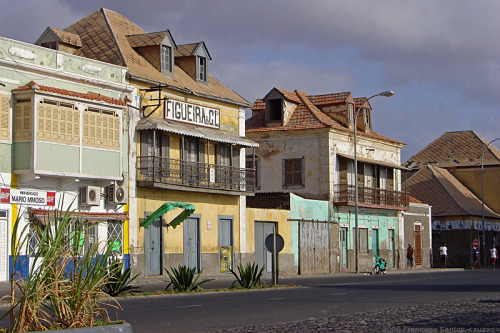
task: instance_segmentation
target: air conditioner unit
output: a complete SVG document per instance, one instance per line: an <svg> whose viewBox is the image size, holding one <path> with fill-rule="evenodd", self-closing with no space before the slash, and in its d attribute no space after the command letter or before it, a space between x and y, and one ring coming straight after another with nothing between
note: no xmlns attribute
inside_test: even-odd
<svg viewBox="0 0 500 333"><path fill-rule="evenodd" d="M112 184L106 187L106 200L108 204L123 204L127 203L128 198L127 187L126 181L127 181L126 177L124 176L123 180L117 181L116 181Z"/></svg>
<svg viewBox="0 0 500 333"><path fill-rule="evenodd" d="M80 187L80 203L81 205L92 206L96 206L100 205L101 189L100 187L96 186L87 186L83 187Z"/></svg>

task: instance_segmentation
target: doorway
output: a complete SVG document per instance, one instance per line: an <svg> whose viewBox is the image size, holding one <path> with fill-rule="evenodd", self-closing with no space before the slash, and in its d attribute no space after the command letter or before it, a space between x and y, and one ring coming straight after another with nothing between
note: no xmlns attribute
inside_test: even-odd
<svg viewBox="0 0 500 333"><path fill-rule="evenodd" d="M415 265L417 266L421 266L422 264L422 242L421 229L421 225L417 223L414 227L414 247Z"/></svg>
<svg viewBox="0 0 500 333"><path fill-rule="evenodd" d="M339 245L341 254L340 259L340 268L343 269L347 269L348 267L348 241L347 243L348 228L341 227L340 229L339 238Z"/></svg>
<svg viewBox="0 0 500 333"><path fill-rule="evenodd" d="M378 257L379 253L379 230L377 229L372 229L372 249L374 257Z"/></svg>
<svg viewBox="0 0 500 333"><path fill-rule="evenodd" d="M265 267L265 272L270 273L272 272L272 254L266 249L265 244L265 239L268 235L273 233L273 228L277 226L277 224L272 222L255 222L255 261L259 267Z"/></svg>
<svg viewBox="0 0 500 333"><path fill-rule="evenodd" d="M233 268L233 259L234 255L233 240L233 217L223 217L219 216L218 227L218 243L219 247L220 269L220 273L229 273Z"/></svg>
<svg viewBox="0 0 500 333"><path fill-rule="evenodd" d="M146 257L146 275L151 276L157 275L161 275L162 269L162 231L161 227L162 223L162 218L160 217L152 222L149 227L145 229L145 233L144 237ZM146 218L149 216L148 214Z"/></svg>
<svg viewBox="0 0 500 333"><path fill-rule="evenodd" d="M201 254L200 231L200 218L191 216L184 221L184 229L183 233L184 243L184 263L187 267L191 268L195 268L196 272L200 272L201 268Z"/></svg>

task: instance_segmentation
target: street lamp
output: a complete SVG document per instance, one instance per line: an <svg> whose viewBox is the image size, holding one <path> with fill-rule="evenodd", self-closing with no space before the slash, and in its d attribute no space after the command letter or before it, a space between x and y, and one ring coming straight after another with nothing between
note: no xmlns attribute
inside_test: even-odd
<svg viewBox="0 0 500 333"><path fill-rule="evenodd" d="M486 233L485 232L485 219L484 206L485 208L484 199L484 162L483 164L484 159L484 155L486 150L490 144L498 140L500 140L500 138L498 138L491 141L484 147L481 159L481 187L482 193L481 191L482 209L482 220L483 236L483 240L482 244L483 248L483 267L486 267L486 252L487 250L485 244Z"/></svg>
<svg viewBox="0 0 500 333"><path fill-rule="evenodd" d="M354 175L355 191L355 247L356 245L355 252L355 257L356 273L359 273L359 233L358 212L359 208L358 203L358 183L357 176L358 172L357 159L357 120L359 113L362 109L364 103L375 97L380 96L390 97L395 93L392 91L384 91L368 98L359 106L355 114L354 119L354 169L355 177Z"/></svg>

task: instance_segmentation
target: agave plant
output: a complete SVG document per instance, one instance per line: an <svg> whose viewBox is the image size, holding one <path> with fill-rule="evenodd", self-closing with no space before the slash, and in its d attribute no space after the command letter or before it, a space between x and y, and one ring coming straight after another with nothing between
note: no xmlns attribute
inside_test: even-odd
<svg viewBox="0 0 500 333"><path fill-rule="evenodd" d="M244 288L250 289L260 285L260 280L262 276L265 266L259 269L258 265L254 262L251 266L249 262L245 267L241 264L238 266L239 277L234 271L230 269L230 272L234 275L236 279L231 286L232 289L238 282L240 286Z"/></svg>
<svg viewBox="0 0 500 333"><path fill-rule="evenodd" d="M113 259L112 260L108 267L108 277L106 282L103 286L103 291L110 296L116 297L133 290L137 288L137 287L130 285L140 274L131 277L131 268L129 267L123 269L124 264L123 260Z"/></svg>
<svg viewBox="0 0 500 333"><path fill-rule="evenodd" d="M201 289L201 285L205 283L214 280L212 279L205 279L198 282L198 280L203 272L203 268L199 273L196 273L196 269L188 267L184 265L179 265L177 269L170 267L171 272L166 269L166 271L171 281L164 290L168 290L171 285L174 291L187 292L196 291Z"/></svg>
<svg viewBox="0 0 500 333"><path fill-rule="evenodd" d="M13 230L11 254L14 268L24 266L24 260L30 260L31 272L25 279L18 278L15 282L22 295L19 299L11 299L11 332L23 332L33 330L45 330L49 327L54 328L67 328L90 327L95 325L97 320L110 321L106 310L107 306L119 307L118 303L112 304L106 303L102 296L109 298L102 290L108 279L108 263L111 256L111 247L100 247L99 244L85 241L86 227L80 219L76 218L74 212L68 210L64 212L55 211L50 217L50 222L45 225L34 219L30 219L22 229L19 216L16 221ZM28 251L28 243L36 239L38 244ZM11 275L13 279L19 276L17 272Z"/></svg>

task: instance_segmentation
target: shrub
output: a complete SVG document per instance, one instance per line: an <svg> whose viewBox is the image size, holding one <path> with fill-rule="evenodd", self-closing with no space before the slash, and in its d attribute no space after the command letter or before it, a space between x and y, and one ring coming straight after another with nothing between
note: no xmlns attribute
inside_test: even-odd
<svg viewBox="0 0 500 333"><path fill-rule="evenodd" d="M110 296L116 297L133 290L137 288L131 285L131 284L140 274L130 277L131 273L131 268L129 267L123 269L124 264L123 260L113 259L108 267L108 274L106 283L103 286L103 291Z"/></svg>
<svg viewBox="0 0 500 333"><path fill-rule="evenodd" d="M109 304L102 297L109 298L102 290L109 278L107 264L111 256L111 247L107 246L100 247L98 243L92 243L86 239L86 227L81 219L75 218L75 214L69 210L64 212L54 211L48 219L47 226L32 216L24 228L20 229L20 216L16 221L13 229L11 254L14 267L24 265L21 253L26 253L25 258L30 258L31 272L25 279L18 278L15 282L21 293L21 297L17 299L12 299L10 312L11 318L11 332L22 332L32 330L45 330L49 327L62 329L94 326L98 320L110 322L106 309L108 305L119 309L119 303ZM28 243L37 240L37 245L28 250ZM13 280L17 273L13 273Z"/></svg>
<svg viewBox="0 0 500 333"><path fill-rule="evenodd" d="M168 290L171 285L174 291L187 292L195 291L201 289L201 285L205 283L214 280L212 279L206 279L199 282L198 281L203 271L203 269L197 274L195 268L190 268L184 265L179 265L177 269L170 267L171 272L166 269L166 271L171 281L164 290Z"/></svg>
<svg viewBox="0 0 500 333"><path fill-rule="evenodd" d="M260 280L263 274L264 266L259 269L258 265L254 262L251 266L249 262L245 267L242 264L238 265L239 276L232 270L230 269L231 272L236 278L231 287L234 287L235 283L239 283L241 287L249 289L260 285Z"/></svg>

